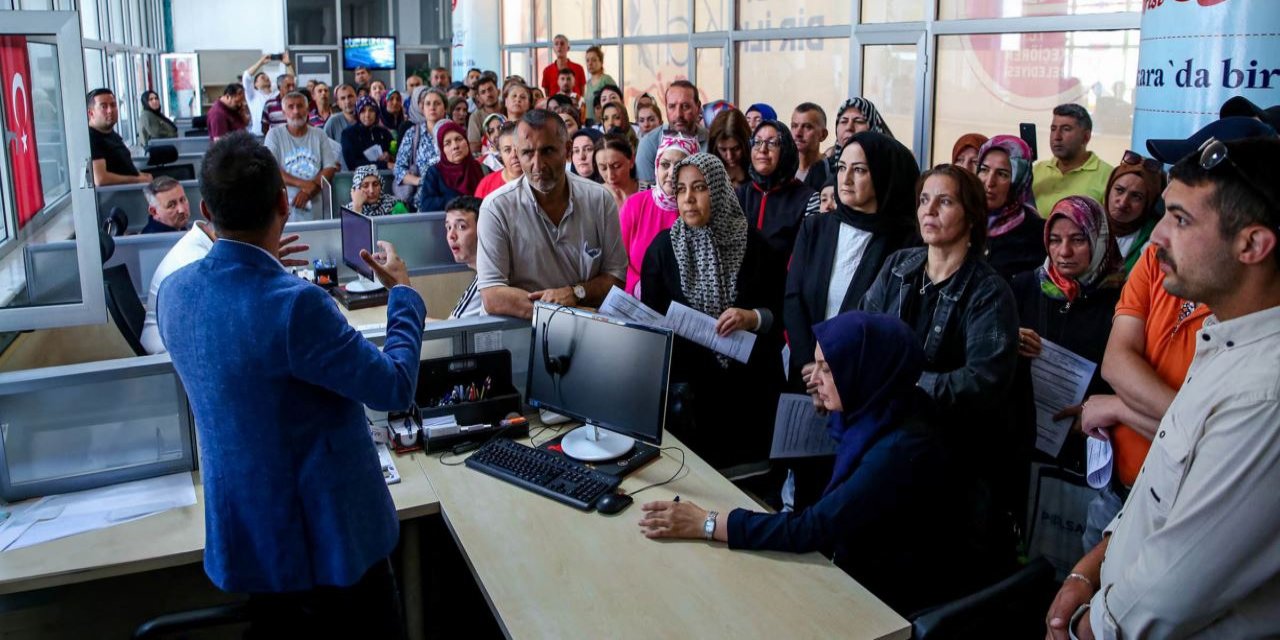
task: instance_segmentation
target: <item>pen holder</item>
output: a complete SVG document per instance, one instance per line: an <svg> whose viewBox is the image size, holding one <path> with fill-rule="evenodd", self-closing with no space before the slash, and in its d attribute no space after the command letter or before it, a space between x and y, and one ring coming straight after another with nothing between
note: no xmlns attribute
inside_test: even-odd
<svg viewBox="0 0 1280 640"><path fill-rule="evenodd" d="M506 350L495 351L424 360L420 365L416 401L424 419L452 414L459 425L495 424L511 413L521 413L521 397L511 381L511 353Z"/></svg>
<svg viewBox="0 0 1280 640"><path fill-rule="evenodd" d="M335 262L331 260L324 260L316 259L313 264L315 277L314 283L327 289L335 287L338 283L338 270Z"/></svg>

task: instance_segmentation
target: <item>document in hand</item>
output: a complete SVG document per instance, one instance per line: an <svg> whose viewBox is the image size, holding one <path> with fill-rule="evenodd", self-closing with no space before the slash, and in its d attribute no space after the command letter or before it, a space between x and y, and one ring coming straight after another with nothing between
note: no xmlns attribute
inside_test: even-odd
<svg viewBox="0 0 1280 640"><path fill-rule="evenodd" d="M780 396L776 417L770 459L817 456L835 454L836 443L831 437L827 429L828 419L817 413L811 397L805 394L795 394L785 393Z"/></svg>
<svg viewBox="0 0 1280 640"><path fill-rule="evenodd" d="M1031 371L1036 417L1037 435L1036 448L1056 458L1059 453L1072 423L1072 419L1053 420L1053 416L1065 408L1078 404L1082 401L1097 365L1067 349L1048 340L1042 339L1042 353L1031 361Z"/></svg>
<svg viewBox="0 0 1280 640"><path fill-rule="evenodd" d="M715 329L717 319L677 302L672 302L665 317L617 287L613 287L597 311L602 315L639 323L668 328L678 335L718 353L743 363L747 362L755 343L756 337L754 333L742 330L736 331L727 336L719 336Z"/></svg>
<svg viewBox="0 0 1280 640"><path fill-rule="evenodd" d="M364 150L363 154L365 158L372 162L377 160L381 156L383 152L380 145L374 144Z"/></svg>

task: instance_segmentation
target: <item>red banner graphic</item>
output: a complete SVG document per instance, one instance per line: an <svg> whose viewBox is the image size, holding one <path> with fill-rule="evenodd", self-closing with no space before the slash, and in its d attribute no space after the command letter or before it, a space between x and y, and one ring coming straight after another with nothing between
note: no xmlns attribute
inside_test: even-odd
<svg viewBox="0 0 1280 640"><path fill-rule="evenodd" d="M45 205L39 166L32 98L30 94L31 78L26 38L22 36L0 36L0 74L3 78L5 101L4 123L10 161L14 178L19 229L23 227Z"/></svg>

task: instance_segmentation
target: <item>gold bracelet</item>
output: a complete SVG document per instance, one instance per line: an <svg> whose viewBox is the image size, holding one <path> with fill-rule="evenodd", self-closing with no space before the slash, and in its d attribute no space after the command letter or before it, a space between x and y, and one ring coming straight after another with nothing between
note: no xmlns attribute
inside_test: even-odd
<svg viewBox="0 0 1280 640"><path fill-rule="evenodd" d="M1066 578L1066 580L1075 579L1084 582L1091 590L1096 592L1099 588L1088 577L1076 572L1071 572Z"/></svg>

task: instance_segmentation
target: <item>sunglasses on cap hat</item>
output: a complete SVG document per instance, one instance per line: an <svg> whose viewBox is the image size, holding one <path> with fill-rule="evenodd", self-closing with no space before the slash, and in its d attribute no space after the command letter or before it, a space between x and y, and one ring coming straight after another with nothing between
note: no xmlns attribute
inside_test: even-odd
<svg viewBox="0 0 1280 640"><path fill-rule="evenodd" d="M1236 163L1229 156L1229 150L1226 144L1216 138L1211 137L1202 144L1199 150L1199 165L1203 170L1211 172L1225 164L1230 167L1241 180L1267 203L1267 207L1275 211L1278 207L1276 202L1268 195L1268 191L1262 187Z"/></svg>
<svg viewBox="0 0 1280 640"><path fill-rule="evenodd" d="M1158 160L1147 158L1132 150L1126 150L1122 157L1122 162L1129 165L1142 166L1143 168L1153 172L1160 173L1163 171L1163 164Z"/></svg>

